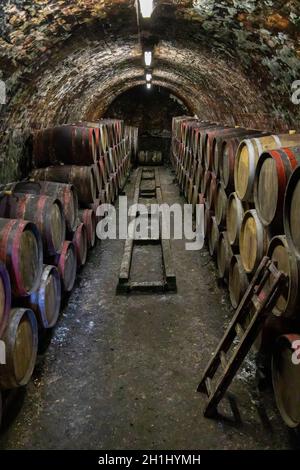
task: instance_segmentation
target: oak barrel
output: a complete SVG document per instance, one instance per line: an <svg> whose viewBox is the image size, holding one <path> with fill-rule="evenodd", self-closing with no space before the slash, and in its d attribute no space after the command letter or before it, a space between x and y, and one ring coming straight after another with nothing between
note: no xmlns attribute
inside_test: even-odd
<svg viewBox="0 0 300 470"><path fill-rule="evenodd" d="M256 166L259 158L262 153L271 150L286 147L296 146L300 144L300 134L294 134L292 135L286 134L280 135L273 135L256 138L246 139L241 142L237 150L235 161L234 174L235 191L240 199L246 201L253 201L253 188Z"/></svg>
<svg viewBox="0 0 300 470"><path fill-rule="evenodd" d="M212 169L218 177L220 174L221 152L224 141L228 139L236 137L242 140L244 136L255 132L244 128L237 127L233 128L229 128L224 132L218 135L215 135L212 142Z"/></svg>
<svg viewBox="0 0 300 470"><path fill-rule="evenodd" d="M224 185L223 183L219 181L217 185L216 193L215 198L215 215L217 223L220 226L225 226L226 224L226 212L228 199L225 190Z"/></svg>
<svg viewBox="0 0 300 470"><path fill-rule="evenodd" d="M226 190L229 191L234 190L234 168L236 151L240 142L240 138L233 138L227 139L222 142L220 153L219 162L219 169L220 179L223 183Z"/></svg>
<svg viewBox="0 0 300 470"><path fill-rule="evenodd" d="M93 165L89 166L62 165L56 166L33 170L30 177L36 180L42 180L73 184L77 191L79 202L84 205L90 204L96 199L97 191L97 183Z"/></svg>
<svg viewBox="0 0 300 470"><path fill-rule="evenodd" d="M60 311L61 297L61 283L59 274L57 268L51 265L44 265L44 267L39 288L28 297L25 300L27 307L32 309L36 316L39 324L41 327L46 329L51 328L56 324Z"/></svg>
<svg viewBox="0 0 300 470"><path fill-rule="evenodd" d="M230 299L231 303L234 308L237 308L239 304L249 285L249 280L247 275L244 269L242 264L240 255L237 254L232 256L229 266L229 278L228 283Z"/></svg>
<svg viewBox="0 0 300 470"><path fill-rule="evenodd" d="M16 308L10 311L8 325L2 338L6 347L6 364L1 365L0 384L0 389L11 389L26 385L29 381L35 365L37 353L38 341L38 328L37 321L31 309Z"/></svg>
<svg viewBox="0 0 300 470"><path fill-rule="evenodd" d="M233 255L232 248L230 244L228 239L227 232L221 232L219 236L219 238L217 248L217 262L219 277L227 281L228 280L229 272L229 268L232 256Z"/></svg>
<svg viewBox="0 0 300 470"><path fill-rule="evenodd" d="M207 138L207 134L212 131L225 128L223 126L216 124L211 124L202 129L199 130L200 136L200 159L202 163L206 169L210 169L212 168L208 168L206 161Z"/></svg>
<svg viewBox="0 0 300 470"><path fill-rule="evenodd" d="M294 148L283 148L266 152L261 155L258 161L256 169L254 185L254 197L255 207L262 223L267 226L271 224L276 228L278 232L282 233L283 229L283 209L285 192L289 177L300 161L300 147Z"/></svg>
<svg viewBox="0 0 300 470"><path fill-rule="evenodd" d="M220 136L230 134L235 131L235 128L227 127L220 127L222 128L209 130L206 133L206 145L204 153L204 159L205 167L208 169L214 170L214 158L216 142L216 138Z"/></svg>
<svg viewBox="0 0 300 470"><path fill-rule="evenodd" d="M89 209L87 209L81 210L79 214L81 222L85 225L87 232L88 247L94 247L96 240L96 211L99 205L99 202L96 209L95 207L95 210Z"/></svg>
<svg viewBox="0 0 300 470"><path fill-rule="evenodd" d="M214 211L215 211L215 206L217 190L217 179L214 173L212 171L211 176L209 186L206 193L207 199L207 201L211 210Z"/></svg>
<svg viewBox="0 0 300 470"><path fill-rule="evenodd" d="M244 268L247 273L251 273L256 270L262 258L266 253L268 245L268 234L261 222L255 210L252 209L245 212L242 223L240 232L239 243L241 259Z"/></svg>
<svg viewBox="0 0 300 470"><path fill-rule="evenodd" d="M217 224L216 219L213 215L210 221L210 225L208 235L208 244L209 252L212 257L215 257L217 253L217 249L219 237L219 229Z"/></svg>
<svg viewBox="0 0 300 470"><path fill-rule="evenodd" d="M227 206L226 215L226 224L229 241L232 246L238 246L239 242L240 231L244 214L244 209L242 201L238 197L235 192L229 195Z"/></svg>
<svg viewBox="0 0 300 470"><path fill-rule="evenodd" d="M205 197L204 199L204 233L205 239L209 240L208 239L210 231L213 213L210 209L207 202L205 201Z"/></svg>
<svg viewBox="0 0 300 470"><path fill-rule="evenodd" d="M82 266L86 263L88 246L88 239L87 230L84 224L80 223L77 228L75 232L72 240L75 248L75 251L77 259L77 266L78 268Z"/></svg>
<svg viewBox="0 0 300 470"><path fill-rule="evenodd" d="M98 195L101 191L103 187L103 182L101 177L100 170L98 162L96 162L96 163L92 165L94 171L96 186L96 194Z"/></svg>
<svg viewBox="0 0 300 470"><path fill-rule="evenodd" d="M62 205L66 223L68 230L74 230L78 214L78 196L75 187L71 184L59 183L47 181L21 181L23 182L11 183L5 187L15 193L23 193L39 195L47 195L59 199Z"/></svg>
<svg viewBox="0 0 300 470"><path fill-rule="evenodd" d="M291 317L299 317L300 297L300 260L295 254L293 250L289 245L285 236L279 235L272 238L269 245L267 254L274 262L279 270L285 273L287 277L284 286L281 291L281 294L273 310L273 313L278 316Z"/></svg>
<svg viewBox="0 0 300 470"><path fill-rule="evenodd" d="M206 170L203 175L201 182L201 193L202 193L207 197L211 180L212 176L212 172L208 170Z"/></svg>
<svg viewBox="0 0 300 470"><path fill-rule="evenodd" d="M62 287L65 292L70 292L73 288L75 281L76 277L77 265L77 261L75 249L73 242L69 241L65 241L60 255L56 256L53 261L56 266L57 266L61 281Z"/></svg>
<svg viewBox="0 0 300 470"><path fill-rule="evenodd" d="M9 275L7 270L4 264L0 261L0 339L6 327L11 306L11 285Z"/></svg>
<svg viewBox="0 0 300 470"><path fill-rule="evenodd" d="M297 427L300 423L300 351L298 350L300 342L300 336L296 334L287 334L279 337L276 342L272 356L272 376L273 388L278 409L284 422L291 428Z"/></svg>
<svg viewBox="0 0 300 470"><path fill-rule="evenodd" d="M258 129L248 129L236 127L234 129L230 129L228 133L227 132L215 137L213 143L214 148L213 163L213 169L227 187L227 184L232 183L233 185L233 175L235 154L239 144L244 139L250 137L259 137L263 135L267 135L267 132L256 130Z"/></svg>
<svg viewBox="0 0 300 470"><path fill-rule="evenodd" d="M57 199L43 195L24 194L20 193L16 194L6 195L3 202L2 200L0 211L2 216L8 217L14 219L21 219L28 220L36 224L42 237L44 252L47 255L54 255L60 252L65 238L66 230L66 225L61 202Z"/></svg>
<svg viewBox="0 0 300 470"><path fill-rule="evenodd" d="M34 133L33 140L33 159L35 167L45 166L62 162L66 164L87 165L91 164L95 161L97 157L96 138L94 129L89 127L72 125L65 125L56 127L39 130Z"/></svg>
<svg viewBox="0 0 300 470"><path fill-rule="evenodd" d="M9 274L11 282L12 292L16 297L29 295L38 288L43 267L43 253L41 237L37 228L33 223L24 220L6 219L0 219L0 259L5 265Z"/></svg>
<svg viewBox="0 0 300 470"><path fill-rule="evenodd" d="M300 197L300 168L298 165L293 172L288 182L285 195L283 216L284 226L284 231L288 241L291 246L292 246L298 257L300 257L300 228L299 219Z"/></svg>

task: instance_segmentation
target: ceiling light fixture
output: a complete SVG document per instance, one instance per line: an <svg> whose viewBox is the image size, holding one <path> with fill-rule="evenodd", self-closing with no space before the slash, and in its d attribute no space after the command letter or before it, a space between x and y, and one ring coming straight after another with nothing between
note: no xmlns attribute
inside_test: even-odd
<svg viewBox="0 0 300 470"><path fill-rule="evenodd" d="M150 73L146 73L146 81L149 82L150 82L152 78L152 74Z"/></svg>
<svg viewBox="0 0 300 470"><path fill-rule="evenodd" d="M151 89L151 83L147 83L146 85L147 89Z"/></svg>
<svg viewBox="0 0 300 470"><path fill-rule="evenodd" d="M142 17L145 18L150 18L152 14L153 10L153 0L139 0L140 9Z"/></svg>
<svg viewBox="0 0 300 470"><path fill-rule="evenodd" d="M145 65L149 67L151 65L152 59L152 52L150 51L145 51L144 54Z"/></svg>

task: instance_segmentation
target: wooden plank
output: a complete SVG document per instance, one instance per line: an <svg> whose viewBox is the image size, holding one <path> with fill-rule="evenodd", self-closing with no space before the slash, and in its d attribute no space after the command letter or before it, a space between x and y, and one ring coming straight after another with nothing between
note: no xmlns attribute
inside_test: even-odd
<svg viewBox="0 0 300 470"><path fill-rule="evenodd" d="M125 244L124 251L121 266L119 276L119 283L121 283L128 282L130 274L131 262L132 258L133 246L133 239L126 239Z"/></svg>
<svg viewBox="0 0 300 470"><path fill-rule="evenodd" d="M170 290L177 290L175 269L174 265L173 258L170 241L171 240L161 239L162 253L164 273L167 284ZM161 188L157 186L157 201L159 205L163 204L163 198ZM161 220L160 222L160 235L161 233Z"/></svg>

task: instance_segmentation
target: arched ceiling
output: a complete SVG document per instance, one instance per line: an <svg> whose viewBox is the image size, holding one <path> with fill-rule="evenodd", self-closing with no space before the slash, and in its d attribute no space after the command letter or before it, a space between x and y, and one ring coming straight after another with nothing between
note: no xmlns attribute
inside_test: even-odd
<svg viewBox="0 0 300 470"><path fill-rule="evenodd" d="M248 125L263 125L281 128L292 124L296 127L300 109L291 102L291 83L300 78L299 1L261 0L156 0L155 10L149 25L142 29L142 38L151 42L154 47L153 79L155 84L168 88L188 106L192 112L204 117ZM0 69L7 88L7 103L1 107L1 124L4 129L31 127L38 127L81 119L93 119L102 115L117 95L136 85L143 83L144 73L142 50L138 30L135 4L133 0L2 0L0 10Z"/></svg>

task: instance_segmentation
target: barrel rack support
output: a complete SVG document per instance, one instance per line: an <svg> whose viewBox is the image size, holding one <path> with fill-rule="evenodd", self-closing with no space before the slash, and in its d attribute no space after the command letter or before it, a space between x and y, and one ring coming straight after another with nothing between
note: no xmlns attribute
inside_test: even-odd
<svg viewBox="0 0 300 470"><path fill-rule="evenodd" d="M126 239L117 288L117 294L126 294L134 292L146 293L163 292L177 292L176 278L170 241L162 238L161 221L159 227L159 239L136 239L128 238ZM130 275L132 264L132 258L134 246L143 244L161 244L162 260L163 280L154 281L134 282L130 280ZM163 198L160 180L159 168L146 167L138 169L136 179L134 193L133 203L138 204L140 197L145 197L160 205L163 204ZM143 181L145 186L140 186Z"/></svg>

